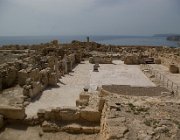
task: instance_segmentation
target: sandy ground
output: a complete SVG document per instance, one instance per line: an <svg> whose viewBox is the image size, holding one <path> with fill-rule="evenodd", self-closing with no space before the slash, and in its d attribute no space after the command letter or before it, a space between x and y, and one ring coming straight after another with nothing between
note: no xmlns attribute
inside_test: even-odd
<svg viewBox="0 0 180 140"><path fill-rule="evenodd" d="M30 104L26 109L26 113L28 117L31 117L37 114L38 109L46 109L52 107L57 107L68 106L72 107L75 106L75 102L79 97L79 93L84 90L82 89L86 86L89 86L91 91L95 90L98 87L96 86L107 85L115 84L119 85L144 86L155 86L143 73L137 65L124 65L122 61L116 61L112 62L115 64L108 64L100 65L99 72L93 72L93 65L88 63L87 61L86 61L81 64L78 65L73 71L73 72L60 79L61 83L58 83L59 87L45 90L40 98L31 103Z"/></svg>
<svg viewBox="0 0 180 140"><path fill-rule="evenodd" d="M169 79L180 86L180 74L174 74L170 73L168 68L162 65L154 64L153 65L149 65L155 70L156 70L164 75Z"/></svg>

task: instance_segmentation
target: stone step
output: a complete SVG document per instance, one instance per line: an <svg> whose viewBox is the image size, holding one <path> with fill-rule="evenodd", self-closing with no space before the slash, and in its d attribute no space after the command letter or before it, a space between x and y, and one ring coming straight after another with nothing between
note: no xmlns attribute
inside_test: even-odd
<svg viewBox="0 0 180 140"><path fill-rule="evenodd" d="M44 121L42 125L42 130L45 132L60 132L62 131L75 134L81 134L79 133L90 134L95 134L100 132L100 128L99 124L91 123L92 124L88 123L90 124L79 122L64 122L66 123L58 122Z"/></svg>

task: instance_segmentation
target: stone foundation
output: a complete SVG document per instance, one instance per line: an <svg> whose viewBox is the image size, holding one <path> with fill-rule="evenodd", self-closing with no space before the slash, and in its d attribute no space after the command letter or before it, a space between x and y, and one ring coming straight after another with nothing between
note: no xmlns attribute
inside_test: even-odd
<svg viewBox="0 0 180 140"><path fill-rule="evenodd" d="M15 120L22 120L26 117L25 110L26 109L18 107L6 106L2 106L1 104L0 109L0 115L1 113L4 117L5 118Z"/></svg>

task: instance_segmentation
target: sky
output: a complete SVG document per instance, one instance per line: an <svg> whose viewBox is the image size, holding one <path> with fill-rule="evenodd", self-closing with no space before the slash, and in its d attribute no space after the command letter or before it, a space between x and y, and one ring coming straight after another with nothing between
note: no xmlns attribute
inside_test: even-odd
<svg viewBox="0 0 180 140"><path fill-rule="evenodd" d="M180 34L180 0L0 0L0 36L23 36L56 35L149 35L158 34L175 33Z"/></svg>

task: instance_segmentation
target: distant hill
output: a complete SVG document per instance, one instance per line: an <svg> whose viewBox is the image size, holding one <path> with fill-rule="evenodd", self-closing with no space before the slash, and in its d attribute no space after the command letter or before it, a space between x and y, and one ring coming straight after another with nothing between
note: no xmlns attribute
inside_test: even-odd
<svg viewBox="0 0 180 140"><path fill-rule="evenodd" d="M165 37L176 36L180 36L180 34L156 34L152 36L155 37Z"/></svg>
<svg viewBox="0 0 180 140"><path fill-rule="evenodd" d="M152 36L155 37L166 37L167 40L172 41L180 41L180 34L156 34Z"/></svg>
<svg viewBox="0 0 180 140"><path fill-rule="evenodd" d="M168 35L167 40L172 41L180 41L180 35L175 35L173 36L169 36Z"/></svg>

